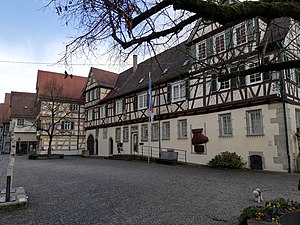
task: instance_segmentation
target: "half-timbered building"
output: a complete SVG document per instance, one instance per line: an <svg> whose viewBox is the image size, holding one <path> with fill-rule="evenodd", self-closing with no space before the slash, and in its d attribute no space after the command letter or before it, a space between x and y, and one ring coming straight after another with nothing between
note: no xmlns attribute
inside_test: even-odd
<svg viewBox="0 0 300 225"><path fill-rule="evenodd" d="M297 131L300 125L299 83L300 79L298 69L293 69L282 71L269 71L247 75L243 75L242 71L263 65L299 57L299 24L288 18L276 19L270 22L258 17L245 21L240 21L222 26L218 24L199 21L187 41L139 64L134 63L133 67L118 75L114 86L109 88L109 93L97 100L93 107L93 111L87 113L85 125L86 129L86 137L92 137L98 140L90 145L97 149L98 155L105 156L116 154L140 154L158 157L162 151L173 149L178 155L180 161L198 164L206 164L216 155L224 151L235 152L244 159L248 168L281 171L295 171L297 167L297 160L299 153ZM148 86L149 76L152 82L151 99L153 103L154 121L149 122L148 98L149 100ZM89 79L93 79L90 73Z"/></svg>
<svg viewBox="0 0 300 225"><path fill-rule="evenodd" d="M48 151L50 138L52 138L51 152L53 153L71 155L76 155L81 154L82 150L85 150L84 110L84 99L82 92L86 83L86 77L77 76L39 70L37 76L36 90L37 100L37 109L38 113L37 118L37 135L40 153L47 153Z"/></svg>

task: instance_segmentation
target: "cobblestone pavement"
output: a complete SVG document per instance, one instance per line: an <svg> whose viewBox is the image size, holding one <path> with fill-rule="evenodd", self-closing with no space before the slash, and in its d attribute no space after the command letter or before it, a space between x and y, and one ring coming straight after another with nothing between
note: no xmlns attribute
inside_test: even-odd
<svg viewBox="0 0 300 225"><path fill-rule="evenodd" d="M122 161L90 158L66 157L62 160L29 160L25 157L16 157L14 172L13 186L23 186L29 198L29 209L12 212L0 213L0 225L7 225L121 225L172 225L226 225L237 224L237 217L242 209L250 205L255 205L252 191L258 187L262 189L265 200L282 197L300 201L300 193L297 189L299 174L295 174L241 170L221 170L195 166L184 166L180 165L174 166L136 161Z"/></svg>
<svg viewBox="0 0 300 225"><path fill-rule="evenodd" d="M5 189L7 173L7 169L9 161L9 156L11 155L7 154L0 154L0 190Z"/></svg>

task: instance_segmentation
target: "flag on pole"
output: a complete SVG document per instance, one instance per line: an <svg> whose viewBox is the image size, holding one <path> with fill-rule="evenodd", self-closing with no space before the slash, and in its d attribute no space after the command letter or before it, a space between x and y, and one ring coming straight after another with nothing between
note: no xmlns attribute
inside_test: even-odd
<svg viewBox="0 0 300 225"><path fill-rule="evenodd" d="M149 82L148 93L149 99L148 103L149 103L148 109L149 107L149 112L150 122L152 123L154 120L153 102L152 101L152 83L151 76L151 72L149 72Z"/></svg>

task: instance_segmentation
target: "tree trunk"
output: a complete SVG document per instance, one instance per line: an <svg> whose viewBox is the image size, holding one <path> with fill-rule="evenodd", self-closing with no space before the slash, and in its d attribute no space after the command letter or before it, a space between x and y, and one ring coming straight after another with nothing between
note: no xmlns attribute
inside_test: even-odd
<svg viewBox="0 0 300 225"><path fill-rule="evenodd" d="M51 155L52 145L52 139L53 139L52 135L50 135L49 140L48 153L49 157Z"/></svg>

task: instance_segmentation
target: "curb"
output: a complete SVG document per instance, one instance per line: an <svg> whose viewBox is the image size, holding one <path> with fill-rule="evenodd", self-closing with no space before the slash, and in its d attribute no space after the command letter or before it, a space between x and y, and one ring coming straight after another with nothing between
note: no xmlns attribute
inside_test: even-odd
<svg viewBox="0 0 300 225"><path fill-rule="evenodd" d="M28 196L27 196L23 187L17 187L19 188L15 188L15 191L11 193L11 199L13 199L9 202L4 202L1 200L5 200L5 194L6 196L5 190L1 191L0 198L0 212L15 211L13 210L26 209L28 206Z"/></svg>

